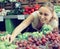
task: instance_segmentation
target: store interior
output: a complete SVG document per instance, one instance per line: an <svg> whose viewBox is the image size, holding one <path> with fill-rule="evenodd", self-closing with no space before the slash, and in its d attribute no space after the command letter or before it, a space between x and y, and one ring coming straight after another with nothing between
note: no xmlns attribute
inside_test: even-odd
<svg viewBox="0 0 60 49"><path fill-rule="evenodd" d="M29 16L27 15L29 15L35 11L36 11L46 2L50 2L54 5L54 9L58 17L59 22L59 26L58 27L59 29L58 33L60 33L60 0L0 0L0 36L4 36L7 35L7 31L9 34L12 34L13 30L23 21ZM59 37L59 39L56 40L59 40L58 43L60 40L60 37L58 35L60 35L60 34L58 34L57 34L57 30L55 34L53 33L51 33L55 36L50 35L52 36L48 37L49 38L47 39L48 38L44 36L43 37L41 32L38 33L37 30L34 29L31 24L27 27L27 28L22 31L22 34L19 34L16 38L13 43L9 44L8 43L10 42L4 41L0 41L0 43L3 43L1 44L0 45L1 45L0 48L2 49L51 49L51 48L52 46L49 48L50 47L46 45L51 44L48 42L47 43L48 39L50 40L48 41L52 40L51 43L52 41L55 42L56 42L55 39L57 37ZM60 45L59 48L57 48L56 45L57 45L59 44L55 43L55 48L54 46L52 49L60 49ZM38 39L40 38L36 39L38 36L42 38L43 39ZM34 41L37 40L37 42L35 43L32 42ZM47 34L45 33L44 33L45 36ZM34 36L33 38L32 40L32 36ZM28 41L26 40L28 37ZM26 34L23 33L27 32L26 33ZM52 39L50 37L53 37ZM23 43L22 41L23 39ZM42 44L41 42L42 40ZM36 35L37 34L39 35Z"/></svg>

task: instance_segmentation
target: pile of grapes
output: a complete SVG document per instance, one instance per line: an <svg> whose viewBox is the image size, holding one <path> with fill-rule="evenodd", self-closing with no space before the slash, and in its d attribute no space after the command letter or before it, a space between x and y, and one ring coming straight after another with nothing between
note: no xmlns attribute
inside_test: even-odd
<svg viewBox="0 0 60 49"><path fill-rule="evenodd" d="M9 40L2 41L1 39L0 42L0 49L60 49L60 35L58 31L52 31L52 27L50 25L46 25L46 24L41 28L43 29L39 31L41 32L31 32L33 33L29 32L26 32L22 34L19 34L15 39L13 42L13 43L10 44L8 41ZM2 35L3 36L4 36L8 34L8 32L4 32L6 33L0 33L0 39Z"/></svg>
<svg viewBox="0 0 60 49"><path fill-rule="evenodd" d="M23 39L20 40L15 42L15 43L18 47L15 49L52 49L50 48L55 49L59 49L60 47L60 34L57 32L51 32L47 34L43 35L45 34L41 34L42 36L43 37L39 36L40 33L35 32L33 33L31 33L30 36L29 34L27 38ZM24 35L22 38L25 37ZM34 34L36 35L34 36L33 34ZM25 34L26 34L26 33L25 32Z"/></svg>
<svg viewBox="0 0 60 49"><path fill-rule="evenodd" d="M38 33L40 32L32 32L34 33L27 32L23 34L18 35L17 38L13 41L14 42L10 44L8 41L9 40L2 41L1 39L0 42L0 49L52 49L50 48L55 49L60 49L60 35L57 31L55 32L50 32L46 34L41 33L43 32ZM7 32L3 34L1 32L0 37L5 35L8 34Z"/></svg>

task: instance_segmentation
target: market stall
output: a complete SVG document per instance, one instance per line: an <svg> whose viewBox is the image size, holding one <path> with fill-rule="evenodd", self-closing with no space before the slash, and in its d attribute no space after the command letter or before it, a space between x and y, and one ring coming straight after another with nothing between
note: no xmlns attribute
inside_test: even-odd
<svg viewBox="0 0 60 49"><path fill-rule="evenodd" d="M25 29L23 30L21 34L17 35L13 42L11 43L8 41L12 39L7 40L1 39L7 35L12 34L13 31L16 27L17 26L23 21L32 13L35 11L36 11L46 2L50 2L54 4L54 9L58 16L59 21L60 19L60 4L59 6L60 1L58 0L59 1L53 0L55 1L49 0L51 1L47 0L0 0L0 49L60 49L60 34L59 33L60 31L59 32L60 29L60 20L59 22L59 30L58 31L56 31L52 30L52 27L51 26L46 24L42 26L44 27L40 28L42 29L38 31L33 28L31 24Z"/></svg>

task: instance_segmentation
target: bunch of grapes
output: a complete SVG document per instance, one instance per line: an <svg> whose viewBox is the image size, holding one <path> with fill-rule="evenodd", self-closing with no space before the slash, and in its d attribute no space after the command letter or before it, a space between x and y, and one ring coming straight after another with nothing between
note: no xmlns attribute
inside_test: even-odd
<svg viewBox="0 0 60 49"><path fill-rule="evenodd" d="M23 40L17 41L15 43L18 47L15 49L42 49L44 45L45 47L44 48L46 49L46 45L49 47L50 45L52 48L52 49L56 48L54 49L59 48L60 43L59 45L60 41L60 34L57 32L52 32L54 33L51 32L47 34L46 35L42 35L42 38L33 36L31 35L29 35L27 39ZM47 44L48 44L49 45L47 45ZM56 47L56 45L57 45L57 46ZM54 48L54 46L55 46L55 47Z"/></svg>

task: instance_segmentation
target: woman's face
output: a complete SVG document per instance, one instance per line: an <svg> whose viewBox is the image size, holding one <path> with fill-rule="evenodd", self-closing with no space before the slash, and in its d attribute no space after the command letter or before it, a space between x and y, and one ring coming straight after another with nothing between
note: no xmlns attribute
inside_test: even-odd
<svg viewBox="0 0 60 49"><path fill-rule="evenodd" d="M45 7L41 7L39 10L39 17L41 22L44 23L48 23L52 17L52 12L48 9L50 8Z"/></svg>

